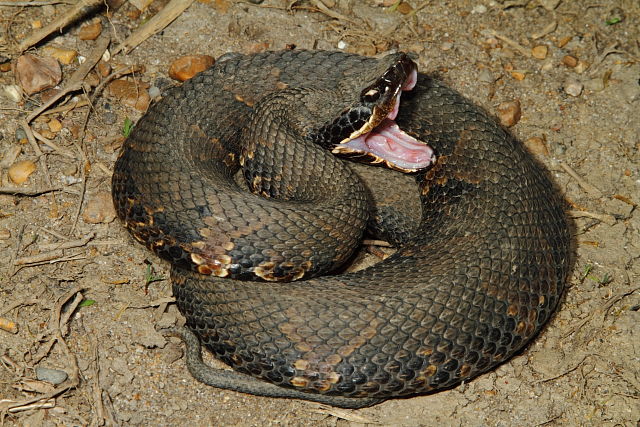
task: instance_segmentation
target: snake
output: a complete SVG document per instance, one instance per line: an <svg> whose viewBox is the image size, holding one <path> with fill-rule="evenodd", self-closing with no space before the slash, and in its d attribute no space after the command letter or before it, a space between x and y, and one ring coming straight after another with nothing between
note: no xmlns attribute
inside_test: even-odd
<svg viewBox="0 0 640 427"><path fill-rule="evenodd" d="M418 72L415 57L400 51L375 58L342 52L291 50L250 54L226 53L211 67L165 93L135 125L115 163L111 192L118 216L133 237L171 265L171 284L177 307L187 321L185 327L169 330L187 343L187 365L193 377L211 386L259 395L309 400L347 408L365 407L389 399L424 394L446 389L485 373L520 351L542 328L559 305L571 267L571 235L563 199L545 168L490 114L441 82L437 75ZM395 252L376 264L354 272L348 269L365 235L381 236L396 247ZM233 369L217 369L203 363L200 344ZM417 213L412 217L402 210L416 201ZM365 176L369 173L382 178L372 185Z"/></svg>

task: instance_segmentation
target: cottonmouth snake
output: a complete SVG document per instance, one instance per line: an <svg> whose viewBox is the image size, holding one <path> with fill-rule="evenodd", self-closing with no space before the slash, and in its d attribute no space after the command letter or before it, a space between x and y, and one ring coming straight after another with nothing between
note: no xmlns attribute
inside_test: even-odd
<svg viewBox="0 0 640 427"><path fill-rule="evenodd" d="M208 369L199 358L198 340L188 330L181 333L190 345L188 364L194 376L208 384L263 395L297 397L347 407L360 407L393 397L405 396L449 387L486 371L513 355L535 335L557 307L569 270L569 233L561 202L545 172L514 138L478 107L429 76L416 73L415 63L402 53L376 59L334 52L296 50L248 55L231 54L170 93L138 122L116 163L112 183L114 202L119 216L134 237L172 265L173 292L189 328L217 357L241 373ZM413 227L390 207L371 212L366 186L341 155L355 156L414 174L416 183L409 186L421 198L421 220ZM361 272L317 276L338 268L351 256L368 222L399 246L395 255ZM399 172L369 167L379 172ZM240 165L244 179L238 180Z"/></svg>

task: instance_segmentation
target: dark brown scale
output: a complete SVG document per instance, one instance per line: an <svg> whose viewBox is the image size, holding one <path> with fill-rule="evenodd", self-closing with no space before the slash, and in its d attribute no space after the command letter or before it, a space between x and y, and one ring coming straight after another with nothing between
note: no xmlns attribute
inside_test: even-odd
<svg viewBox="0 0 640 427"><path fill-rule="evenodd" d="M400 225L390 233L402 244L395 255L372 267L356 273L314 278L291 283L244 281L307 277L335 268L351 254L369 217L362 182L346 163L307 143L318 138L314 130L330 136L327 126L356 104L362 89L374 83L399 56L391 56L378 60L340 53L289 51L247 56L233 55L173 91L138 123L114 169L113 194L118 213L134 236L171 263L174 295L189 327L214 354L235 369L272 384L238 374L208 369L197 360L197 340L185 332L180 332L189 345L188 364L195 377L208 384L263 395L309 399L346 407L361 407L384 399L443 389L480 374L511 357L537 333L556 308L570 268L570 238L562 204L546 174L517 141L470 101L422 74L415 89L403 95L398 122L401 128L436 149L437 163L416 178L423 216L417 228ZM233 181L241 160L249 168L243 172L249 188L269 198L246 193Z"/></svg>

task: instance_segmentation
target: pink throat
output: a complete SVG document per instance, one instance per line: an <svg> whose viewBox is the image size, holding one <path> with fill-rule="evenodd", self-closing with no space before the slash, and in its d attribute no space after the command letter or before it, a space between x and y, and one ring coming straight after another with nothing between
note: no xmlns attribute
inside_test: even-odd
<svg viewBox="0 0 640 427"><path fill-rule="evenodd" d="M414 70L405 82L396 97L394 107L387 117L374 129L370 132L353 139L341 145L353 151L369 153L391 166L406 171L416 171L428 167L435 159L433 148L405 133L394 121L398 115L402 91L408 91L414 88L417 82L417 72Z"/></svg>

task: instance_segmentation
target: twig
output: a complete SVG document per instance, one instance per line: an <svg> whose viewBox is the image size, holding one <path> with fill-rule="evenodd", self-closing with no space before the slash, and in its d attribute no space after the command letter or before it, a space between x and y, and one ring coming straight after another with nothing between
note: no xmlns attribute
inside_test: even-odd
<svg viewBox="0 0 640 427"><path fill-rule="evenodd" d="M602 191L597 188L584 180L583 178L578 175L576 171L571 168L570 166L563 162L557 162L562 168L568 174L586 191L592 196L596 198L599 198L603 196Z"/></svg>
<svg viewBox="0 0 640 427"><path fill-rule="evenodd" d="M617 221L613 215L607 214L602 214L585 211L576 210L572 210L567 213L574 218L585 218L583 217L589 218L596 219L609 225L615 225Z"/></svg>
<svg viewBox="0 0 640 427"><path fill-rule="evenodd" d="M17 258L14 262L15 266L35 264L52 261L52 260L61 258L64 256L64 252L61 250L55 250L53 251L49 251L29 256Z"/></svg>
<svg viewBox="0 0 640 427"><path fill-rule="evenodd" d="M586 354L582 359L577 365L559 374L552 377L545 378L537 381L534 383L542 383L552 381L568 374L576 370L585 362L588 357L595 356L600 356L596 354Z"/></svg>
<svg viewBox="0 0 640 427"><path fill-rule="evenodd" d="M68 157L73 159L77 158L69 151L61 147L60 147L56 144L48 139L44 137L36 131L32 129L33 134L36 139L42 142L46 145L60 154Z"/></svg>
<svg viewBox="0 0 640 427"><path fill-rule="evenodd" d="M24 405L15 406L11 406L8 410L9 413L14 413L36 409L50 409L55 407L56 405L55 399L50 399L46 400L38 399L40 400L32 403ZM7 402L14 402L12 401L4 401Z"/></svg>
<svg viewBox="0 0 640 427"><path fill-rule="evenodd" d="M35 261L28 263L17 264L15 265L21 268L24 267L32 267L45 264L53 264L61 262L65 262L74 261L82 259L86 259L86 256L80 253L72 254L66 256L52 257L52 255L48 258L44 256L51 254L49 253L46 254L41 254L44 259L40 261Z"/></svg>
<svg viewBox="0 0 640 427"><path fill-rule="evenodd" d="M62 189L61 187L57 187L38 189L26 188L4 187L0 187L0 194L6 194L20 196L37 196L48 193L57 191L61 191Z"/></svg>
<svg viewBox="0 0 640 427"><path fill-rule="evenodd" d="M491 29L489 29L482 32L486 34L490 35L499 39L503 41L515 49L521 54L526 57L532 56L530 50L525 48L515 41Z"/></svg>
<svg viewBox="0 0 640 427"><path fill-rule="evenodd" d="M0 6L13 7L25 7L40 6L60 4L73 4L73 2L65 0L44 0L42 1L35 0L31 1L0 1Z"/></svg>
<svg viewBox="0 0 640 427"><path fill-rule="evenodd" d="M128 53L149 37L159 32L174 20L192 4L194 0L171 0L165 7L139 29L122 42L114 51L114 55L120 52Z"/></svg>
<svg viewBox="0 0 640 427"><path fill-rule="evenodd" d="M62 113L84 106L89 105L88 99L84 98L56 107L47 110L40 113L43 115L49 115Z"/></svg>
<svg viewBox="0 0 640 427"><path fill-rule="evenodd" d="M86 246L95 236L95 233L90 233L90 234L80 239L70 241L55 243L40 245L40 249L45 250L60 250L73 248Z"/></svg>
<svg viewBox="0 0 640 427"><path fill-rule="evenodd" d="M93 9L98 7L103 4L103 0L80 0L71 8L62 15L57 17L49 24L33 33L21 42L18 47L19 51L22 52L39 42L52 33L62 31L63 28L74 22L81 17L93 11Z"/></svg>

